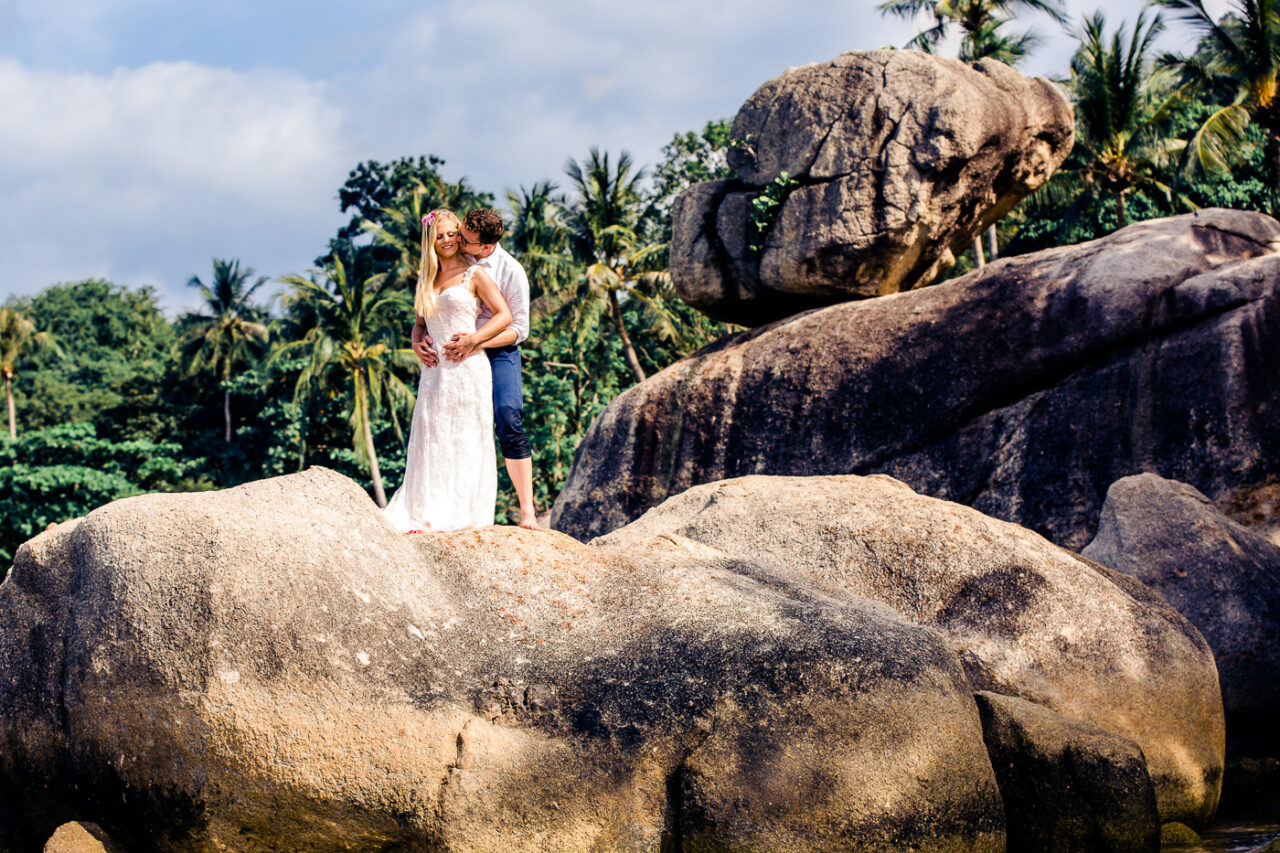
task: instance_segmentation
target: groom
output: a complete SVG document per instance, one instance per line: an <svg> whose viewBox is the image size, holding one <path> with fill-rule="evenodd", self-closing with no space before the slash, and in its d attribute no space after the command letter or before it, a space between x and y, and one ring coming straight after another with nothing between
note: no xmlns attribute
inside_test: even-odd
<svg viewBox="0 0 1280 853"><path fill-rule="evenodd" d="M529 334L529 286L527 276L520 263L498 243L505 231L501 216L491 208L477 208L467 213L460 227L459 241L461 250L485 270L496 283L512 314L512 324L482 346L491 364L495 424L506 467L517 494L520 510L520 527L538 529L533 497L531 449L522 425L523 414L520 344ZM459 333L443 346L445 357L452 361L461 361L472 354L476 347L463 344ZM493 314L483 305L477 321L477 328L484 325Z"/></svg>

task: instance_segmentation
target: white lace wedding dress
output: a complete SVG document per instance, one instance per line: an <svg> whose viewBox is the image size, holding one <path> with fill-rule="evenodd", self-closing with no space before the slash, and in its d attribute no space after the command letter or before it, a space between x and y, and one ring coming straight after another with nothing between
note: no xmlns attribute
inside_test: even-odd
<svg viewBox="0 0 1280 853"><path fill-rule="evenodd" d="M492 397L492 378L489 360L479 351L459 363L441 358L437 367L422 369L412 420L404 481L384 510L387 518L402 532L417 530L445 531L483 527L494 523L497 486ZM426 328L438 350L458 332L474 333L480 306L471 282L475 267L468 269L460 283L447 288L437 297L437 314L426 319Z"/></svg>

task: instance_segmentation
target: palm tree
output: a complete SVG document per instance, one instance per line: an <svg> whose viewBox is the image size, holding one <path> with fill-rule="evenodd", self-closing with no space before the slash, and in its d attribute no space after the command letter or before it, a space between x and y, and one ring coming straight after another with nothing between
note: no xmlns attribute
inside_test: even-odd
<svg viewBox="0 0 1280 853"><path fill-rule="evenodd" d="M404 289L375 286L377 275L362 281L349 281L343 262L335 258L331 266L306 279L295 274L281 279L290 289L284 296L285 305L304 321L305 330L300 338L281 345L271 356L272 365L283 358L301 357L306 361L295 383L295 402L304 401L312 392L340 387L350 393L350 421L357 462L368 467L379 507L387 505L373 439L372 418L386 400L393 410L397 404L413 406L414 393L391 369L396 365L408 367L417 362L410 349L395 346L404 337L401 329L404 318L412 314L412 299Z"/></svg>
<svg viewBox="0 0 1280 853"><path fill-rule="evenodd" d="M1042 39L1036 32L1029 31L1016 35L1002 31L1014 18L994 15L976 24L972 30L966 30L965 38L961 42L958 58L967 62L974 62L988 58L997 60L1011 66L1018 66L1037 47L1042 43Z"/></svg>
<svg viewBox="0 0 1280 853"><path fill-rule="evenodd" d="M1171 109L1181 98L1182 90L1170 92L1162 74L1151 72L1148 60L1152 44L1164 28L1158 15L1148 21L1145 12L1139 15L1131 37L1123 24L1107 40L1104 14L1098 12L1085 19L1083 28L1075 34L1081 43L1072 60L1070 87L1075 105L1076 141L1069 158L1051 180L1048 195L1064 199L1107 194L1113 199L1119 228L1127 225L1126 196L1137 190L1155 191L1172 202L1172 189L1161 180L1172 160L1187 144L1166 134L1164 130Z"/></svg>
<svg viewBox="0 0 1280 853"><path fill-rule="evenodd" d="M195 275L186 284L199 290L205 303L202 312L188 314L183 320L194 324L178 344L188 352L188 375L208 369L222 381L224 393L224 440L230 444L232 438L231 393L229 384L236 364L248 361L253 343L266 343L268 328L261 321L261 311L250 304L250 298L268 279L262 276L249 283L255 271L251 268L241 268L239 260L212 259L212 282L208 286Z"/></svg>
<svg viewBox="0 0 1280 853"><path fill-rule="evenodd" d="M565 210L573 253L586 267L586 274L579 286L577 310L593 310L602 304L607 304L628 363L637 380L643 381L645 376L623 318L620 295L642 297L633 287L643 276L661 274L658 263L665 254L666 244L643 245L638 235L643 201L639 185L645 173L643 169L635 170L629 152L623 151L612 166L608 155L592 147L584 164L570 158L565 170L576 190L576 196Z"/></svg>
<svg viewBox="0 0 1280 853"><path fill-rule="evenodd" d="M363 220L362 229L372 233L374 243L395 250L396 256L391 269L376 280L377 286L389 285L412 289L417 276L422 235L421 219L424 214L436 209L452 209L463 215L468 209L484 205L489 201L489 196L479 192L469 185L465 177L452 184L446 182L438 175L425 181L420 178L413 178L406 189L396 194L387 205L381 208L377 221Z"/></svg>
<svg viewBox="0 0 1280 853"><path fill-rule="evenodd" d="M1012 64L1024 57L1028 49L1039 40L1032 32L1016 37L1005 36L997 31L1015 18L1015 11L1022 10L1047 14L1059 24L1066 21L1064 0L884 0L878 8L881 12L910 20L925 12L932 16L934 23L907 42L907 47L930 52L957 27L962 33L960 58L971 62L990 57Z"/></svg>
<svg viewBox="0 0 1280 853"><path fill-rule="evenodd" d="M377 285L389 284L405 291L411 290L416 279L422 240L422 217L431 210L446 206L440 202L441 195L419 180L415 178L410 189L395 196L387 206L381 208L380 222L365 220L362 227L373 234L373 243L395 249L396 258L391 269L376 280Z"/></svg>
<svg viewBox="0 0 1280 853"><path fill-rule="evenodd" d="M510 249L518 258L528 274L533 298L558 290L561 283L573 279L576 272L573 258L570 253L570 229L565 217L567 202L563 194L556 193L557 185L545 179L526 189L522 184L518 192L507 191L507 200L513 216L510 232Z"/></svg>
<svg viewBox="0 0 1280 853"><path fill-rule="evenodd" d="M940 41L949 35L953 29L959 29L962 34L958 57L968 63L991 57L1012 66L1018 64L1041 39L1030 31L1017 36L1009 35L1001 30L1013 20L1018 10L1048 14L1056 23L1065 23L1065 0L884 0L879 7L882 13L910 19L925 13L931 14L934 23L907 42L906 46L931 53ZM995 259L998 249L996 227L994 222L987 231L991 258ZM975 236L973 246L975 266L982 267L985 263L980 238Z"/></svg>
<svg viewBox="0 0 1280 853"><path fill-rule="evenodd" d="M1192 161L1211 172L1223 173L1227 170L1233 149L1237 148L1250 121L1256 122L1266 133L1266 159L1272 191L1280 193L1280 32L1280 0L1232 0L1234 11L1216 23L1204 7L1203 0L1152 0L1156 4L1175 10L1180 18L1202 33L1202 50L1190 57L1168 56L1162 58L1162 64L1182 69L1185 81L1199 88L1206 88L1215 83L1225 83L1235 90L1234 101L1213 113L1202 125L1191 142Z"/></svg>
<svg viewBox="0 0 1280 853"><path fill-rule="evenodd" d="M57 351L57 345L48 331L36 331L34 322L26 315L11 307L0 307L0 373L4 378L8 418L9 440L16 440L16 409L11 385L18 374L18 363L24 355L35 349L47 348Z"/></svg>

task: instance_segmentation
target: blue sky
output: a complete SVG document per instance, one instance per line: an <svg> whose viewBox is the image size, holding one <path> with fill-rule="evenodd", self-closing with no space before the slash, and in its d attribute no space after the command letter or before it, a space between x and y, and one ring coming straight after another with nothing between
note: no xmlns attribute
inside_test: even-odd
<svg viewBox="0 0 1280 853"><path fill-rule="evenodd" d="M447 179L462 177L496 194L546 178L561 179L566 158L584 156L589 146L630 150L638 163L653 164L672 135L733 114L758 85L790 66L829 59L843 51L903 43L918 27L877 13L872 0L811 0L795 11L765 0L654 0L630 5L573 0L438 2L277 0L176 3L157 0L0 0L0 301L59 282L101 276L121 284L154 286L170 314L191 306L194 295L184 284L193 273L207 278L212 256L235 257L272 277L305 270L344 219L335 192L358 161L431 153L444 157ZM1027 19L1046 39L1024 71L1034 74L1063 74L1073 43L1052 21ZM1103 6L1112 22L1135 19L1143 0L1108 0ZM1171 21L1164 46L1183 50L1194 41L1184 26ZM1099 7L1097 0L1068 0L1073 20ZM1227 0L1210 0L1210 9L1225 10Z"/></svg>

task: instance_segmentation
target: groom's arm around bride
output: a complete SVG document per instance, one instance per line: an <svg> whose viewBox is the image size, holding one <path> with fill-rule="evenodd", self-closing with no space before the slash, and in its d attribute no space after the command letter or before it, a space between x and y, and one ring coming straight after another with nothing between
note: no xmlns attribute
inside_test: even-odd
<svg viewBox="0 0 1280 853"><path fill-rule="evenodd" d="M489 207L468 211L460 228L461 250L484 269L496 283L512 314L511 326L478 347L458 335L444 345L444 358L459 362L483 347L492 368L495 426L507 470L517 493L520 509L520 527L538 529L533 497L531 449L523 427L520 343L527 338L529 331L529 287L527 275L518 261L499 244L505 230L500 215ZM476 322L478 327L489 320L491 314L484 308Z"/></svg>

